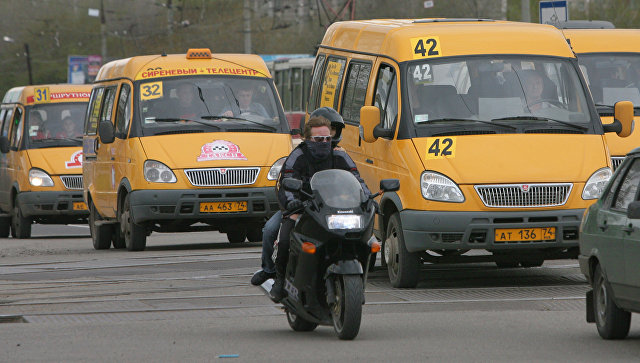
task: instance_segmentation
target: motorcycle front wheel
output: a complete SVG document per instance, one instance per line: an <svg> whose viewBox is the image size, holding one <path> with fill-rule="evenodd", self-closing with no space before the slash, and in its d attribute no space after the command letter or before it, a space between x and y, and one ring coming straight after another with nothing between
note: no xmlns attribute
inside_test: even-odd
<svg viewBox="0 0 640 363"><path fill-rule="evenodd" d="M291 328L295 331L303 332L312 331L318 326L318 324L310 322L300 317L292 312L288 308L286 314L288 322Z"/></svg>
<svg viewBox="0 0 640 363"><path fill-rule="evenodd" d="M336 275L334 278L334 285L336 301L331 307L331 312L335 331L341 340L353 340L357 335L361 324L362 308L364 289L362 277L358 275Z"/></svg>

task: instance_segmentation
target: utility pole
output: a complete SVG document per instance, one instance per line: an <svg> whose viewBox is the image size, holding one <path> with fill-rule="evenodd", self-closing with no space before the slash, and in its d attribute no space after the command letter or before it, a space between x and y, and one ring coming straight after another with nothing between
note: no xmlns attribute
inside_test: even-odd
<svg viewBox="0 0 640 363"><path fill-rule="evenodd" d="M100 5L100 20L101 26L100 24L101 36L101 54L103 62L107 62L107 50L106 27L106 19L104 9L104 0L101 0Z"/></svg>
<svg viewBox="0 0 640 363"><path fill-rule="evenodd" d="M166 3L167 11L167 26L169 45L169 52L174 52L173 47L173 13L172 0L167 0L167 5Z"/></svg>
<svg viewBox="0 0 640 363"><path fill-rule="evenodd" d="M251 13L250 0L244 0L243 9L243 21L244 25L243 27L244 37L244 53L247 54L254 53L252 52L251 35Z"/></svg>
<svg viewBox="0 0 640 363"><path fill-rule="evenodd" d="M521 21L524 22L531 22L530 7L530 1L528 0L521 0Z"/></svg>
<svg viewBox="0 0 640 363"><path fill-rule="evenodd" d="M33 81L32 73L30 56L29 45L26 43L24 43L25 54L26 58L27 68L29 80L29 85L33 85L34 84Z"/></svg>

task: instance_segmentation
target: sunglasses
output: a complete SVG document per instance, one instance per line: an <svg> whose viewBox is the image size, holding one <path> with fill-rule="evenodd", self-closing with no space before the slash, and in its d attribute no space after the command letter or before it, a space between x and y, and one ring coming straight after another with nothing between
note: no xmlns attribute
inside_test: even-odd
<svg viewBox="0 0 640 363"><path fill-rule="evenodd" d="M315 142L330 142L332 138L331 136L310 136L310 139Z"/></svg>

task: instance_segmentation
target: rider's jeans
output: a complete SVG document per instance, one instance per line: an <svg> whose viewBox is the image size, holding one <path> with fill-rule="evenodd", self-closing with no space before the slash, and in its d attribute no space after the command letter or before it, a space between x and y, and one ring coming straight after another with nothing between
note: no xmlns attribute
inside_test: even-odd
<svg viewBox="0 0 640 363"><path fill-rule="evenodd" d="M275 265L272 257L274 250L274 243L278 235L279 230L282 219L282 211L278 211L268 220L264 226L263 230L262 249L262 268L264 272L271 273L275 273Z"/></svg>

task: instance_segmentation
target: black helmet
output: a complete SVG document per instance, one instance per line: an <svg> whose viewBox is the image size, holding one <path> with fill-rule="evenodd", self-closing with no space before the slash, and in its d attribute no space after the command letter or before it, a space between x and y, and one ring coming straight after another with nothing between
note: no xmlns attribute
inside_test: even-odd
<svg viewBox="0 0 640 363"><path fill-rule="evenodd" d="M331 125L335 130L335 134L332 138L332 143L334 147L341 141L342 135L341 137L342 129L346 126L342 117L337 111L330 107L321 107L315 110L311 113L310 117L314 117L318 116L323 117L330 121Z"/></svg>

